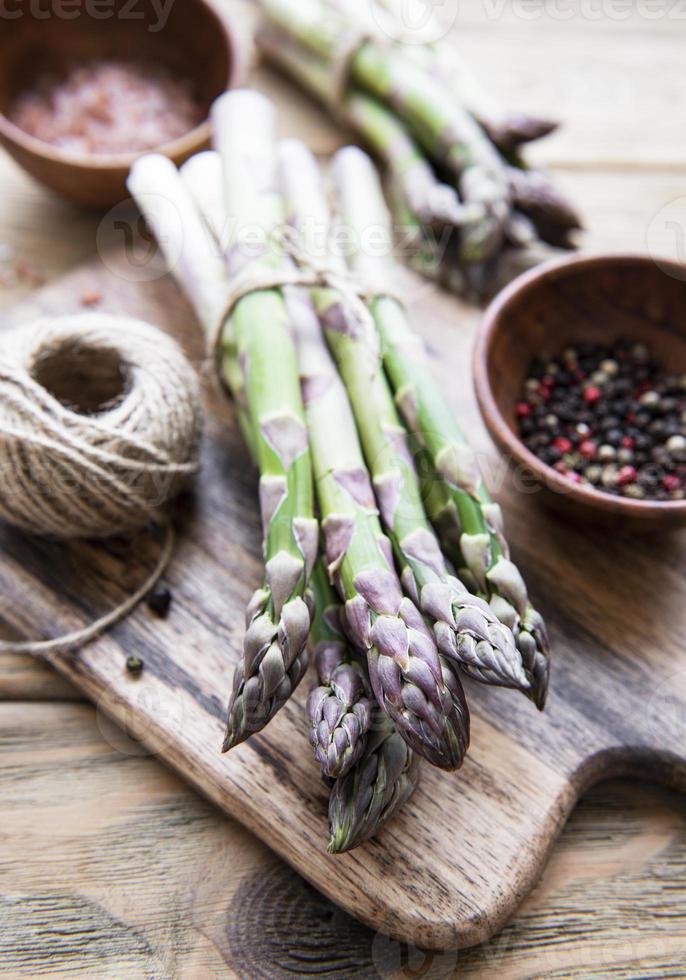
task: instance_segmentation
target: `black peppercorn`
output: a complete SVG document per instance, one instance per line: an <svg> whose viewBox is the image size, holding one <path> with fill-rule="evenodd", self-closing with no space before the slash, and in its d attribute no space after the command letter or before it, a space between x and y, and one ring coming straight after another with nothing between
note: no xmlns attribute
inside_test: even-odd
<svg viewBox="0 0 686 980"><path fill-rule="evenodd" d="M138 655L129 655L126 660L126 668L129 673L135 676L140 676L144 668L144 661Z"/></svg>
<svg viewBox="0 0 686 980"><path fill-rule="evenodd" d="M147 598L148 607L161 618L166 618L172 601L172 595L169 589L165 587L157 587L150 592Z"/></svg>
<svg viewBox="0 0 686 980"><path fill-rule="evenodd" d="M624 439L624 433L619 429L613 428L605 433L605 437L606 442L615 447L619 447Z"/></svg>

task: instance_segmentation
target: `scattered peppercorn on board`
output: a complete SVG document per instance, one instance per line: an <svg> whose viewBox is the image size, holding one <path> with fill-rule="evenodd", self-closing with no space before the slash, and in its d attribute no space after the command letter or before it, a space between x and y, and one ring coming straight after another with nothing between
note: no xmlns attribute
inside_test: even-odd
<svg viewBox="0 0 686 980"><path fill-rule="evenodd" d="M208 382L203 471L194 494L177 507L178 546L164 583L173 599L164 619L144 604L125 622L75 656L51 657L51 662L129 732L229 814L242 821L324 893L368 925L428 949L473 945L498 932L537 880L555 838L581 791L610 774L645 776L678 787L686 787L686 651L683 641L686 576L683 532L633 541L564 522L538 506L535 494L518 491L483 430L471 389L469 352L479 313L454 299L419 288L414 320L423 327L438 379L483 458L487 477L504 507L513 548L550 627L554 658L550 699L545 715L510 693L468 685L473 718L472 747L462 770L448 777L425 766L418 793L375 841L339 858L325 853L327 794L308 746L303 706L306 683L265 732L223 757L219 752L232 669L240 654L245 603L262 575L256 481L230 402ZM152 534L134 540L64 545L30 539L4 527L0 531L0 615L23 637L52 636L80 626L117 602L142 579L155 560L160 543ZM174 333L199 367L204 359L200 331L186 303L168 278L138 284L123 277L124 256L109 255L37 293L32 300L2 317L3 328L42 314L74 312L86 297L98 293L100 310L140 316ZM129 656L142 660L142 670L126 670Z"/></svg>

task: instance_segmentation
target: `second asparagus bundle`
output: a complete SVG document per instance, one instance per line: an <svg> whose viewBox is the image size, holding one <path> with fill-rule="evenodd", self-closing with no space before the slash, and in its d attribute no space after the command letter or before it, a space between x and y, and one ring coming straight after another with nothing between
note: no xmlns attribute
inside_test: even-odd
<svg viewBox="0 0 686 980"><path fill-rule="evenodd" d="M260 472L259 494L265 533L265 582L249 603L242 661L235 671L225 743L227 750L265 726L291 695L307 669L306 640L310 636L316 676L307 704L311 744L323 776L331 782L329 850L344 851L373 836L415 789L420 757L447 771L460 767L469 744L469 714L460 676L517 690L544 707L549 660L545 629L508 554L498 510L475 470L473 457L434 384L400 302L388 295L386 263L367 268L363 252L353 244L344 256L335 253L332 230L345 226L347 242L359 243L368 225L389 229L389 218L371 162L359 149L340 153L334 168L338 213L332 217L317 163L302 143L277 141L274 108L257 93L237 91L223 96L213 109L217 153L200 154L178 172L163 157L145 157L135 165L129 184L213 342L219 331L219 373L234 397L247 443ZM414 465L418 453L426 455L432 475L427 495ZM360 276L377 281L373 294L359 291ZM325 247L319 251L306 236L312 226Z"/></svg>
<svg viewBox="0 0 686 980"><path fill-rule="evenodd" d="M402 7L398 0L379 0L374 4L330 0L259 0L262 22L257 40L263 52L347 123L385 167L400 247L419 271L461 294L488 295L525 268L573 245L571 234L582 226L576 212L545 174L528 169L521 152L523 144L551 132L555 124L518 113L498 113L462 64L458 53L446 40L402 43Z"/></svg>

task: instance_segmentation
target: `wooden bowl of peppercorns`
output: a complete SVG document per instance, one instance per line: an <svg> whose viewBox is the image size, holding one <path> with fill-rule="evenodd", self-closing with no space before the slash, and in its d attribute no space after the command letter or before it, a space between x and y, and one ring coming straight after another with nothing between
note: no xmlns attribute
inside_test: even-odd
<svg viewBox="0 0 686 980"><path fill-rule="evenodd" d="M475 348L474 373L478 402L489 433L530 490L541 490L541 499L566 514L589 521L651 529L664 529L686 524L686 265L631 255L577 256L543 266L520 277L501 293L488 308Z"/></svg>

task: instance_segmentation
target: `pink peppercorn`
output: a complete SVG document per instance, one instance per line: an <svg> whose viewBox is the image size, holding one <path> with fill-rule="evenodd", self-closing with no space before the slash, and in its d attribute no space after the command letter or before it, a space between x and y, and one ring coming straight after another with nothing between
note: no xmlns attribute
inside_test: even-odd
<svg viewBox="0 0 686 980"><path fill-rule="evenodd" d="M625 486L636 481L637 475L637 471L635 467L628 465L621 468L618 474L617 481L620 486Z"/></svg>
<svg viewBox="0 0 686 980"><path fill-rule="evenodd" d="M667 492L671 492L680 489L680 480L678 476L674 474L666 474L663 479L663 487Z"/></svg>
<svg viewBox="0 0 686 980"><path fill-rule="evenodd" d="M532 407L526 402L522 401L517 404L516 413L519 418L526 418L531 416L532 412Z"/></svg>
<svg viewBox="0 0 686 980"><path fill-rule="evenodd" d="M587 404L595 404L602 396L602 392L598 387L594 386L590 386L585 389L583 397Z"/></svg>
<svg viewBox="0 0 686 980"><path fill-rule="evenodd" d="M579 451L584 458L590 460L595 459L597 452L597 446L595 442L591 440L583 440L579 446Z"/></svg>
<svg viewBox="0 0 686 980"><path fill-rule="evenodd" d="M635 447L635 441L633 437L627 435L622 438L621 444L623 448L632 449Z"/></svg>
<svg viewBox="0 0 686 980"><path fill-rule="evenodd" d="M563 436L558 436L553 442L553 446L557 449L563 454L566 454L571 452L573 448L572 442L567 438Z"/></svg>

